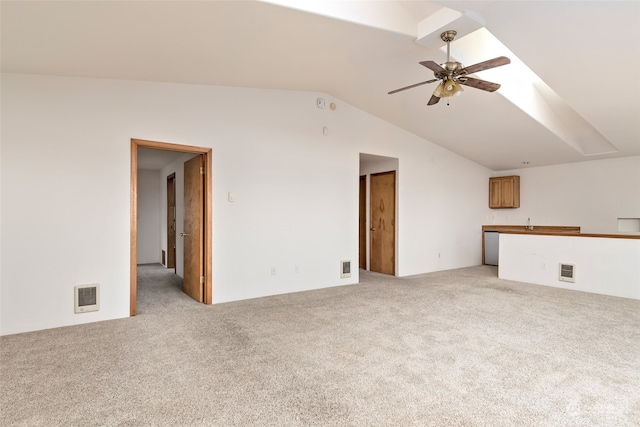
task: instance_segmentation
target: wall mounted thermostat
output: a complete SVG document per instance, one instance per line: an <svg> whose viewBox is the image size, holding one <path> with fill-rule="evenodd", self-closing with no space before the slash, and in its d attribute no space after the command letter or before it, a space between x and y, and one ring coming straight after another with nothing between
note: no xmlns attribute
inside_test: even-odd
<svg viewBox="0 0 640 427"><path fill-rule="evenodd" d="M324 109L325 107L325 100L322 98L317 98L317 107L321 109Z"/></svg>

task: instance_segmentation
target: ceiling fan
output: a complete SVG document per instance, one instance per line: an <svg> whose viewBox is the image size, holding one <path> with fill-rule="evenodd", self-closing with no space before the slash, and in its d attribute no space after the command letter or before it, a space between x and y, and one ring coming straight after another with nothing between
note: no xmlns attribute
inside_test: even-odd
<svg viewBox="0 0 640 427"><path fill-rule="evenodd" d="M427 105L435 105L442 97L450 97L458 94L464 90L461 85L469 86L489 92L493 92L500 88L500 84L470 77L467 75L477 72L508 64L511 62L509 58L502 56L472 65L464 68L461 63L450 60L450 43L458 33L452 29L444 32L440 35L441 39L447 43L447 61L441 65L433 61L423 61L419 63L428 68L434 72L435 79L428 80L388 92L388 94L392 94L426 84L442 80L436 88Z"/></svg>

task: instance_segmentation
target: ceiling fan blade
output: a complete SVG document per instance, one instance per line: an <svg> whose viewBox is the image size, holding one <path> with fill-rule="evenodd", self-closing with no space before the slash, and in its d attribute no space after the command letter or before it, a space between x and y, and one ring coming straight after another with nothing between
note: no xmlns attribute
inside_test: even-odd
<svg viewBox="0 0 640 427"><path fill-rule="evenodd" d="M434 95L432 95L432 96L427 104L428 105L433 105L437 103L438 103L441 98Z"/></svg>
<svg viewBox="0 0 640 427"><path fill-rule="evenodd" d="M511 62L510 59L504 56L499 57L495 58L482 62L464 68L457 74L470 74L508 64Z"/></svg>
<svg viewBox="0 0 640 427"><path fill-rule="evenodd" d="M401 88L388 92L388 94L392 94L419 86L437 81L439 79L432 79L430 80L418 83L405 87Z"/></svg>
<svg viewBox="0 0 640 427"><path fill-rule="evenodd" d="M420 64L430 69L435 73L446 73L446 70L437 63L433 61L429 60L430 61L424 61L420 62Z"/></svg>
<svg viewBox="0 0 640 427"><path fill-rule="evenodd" d="M493 92L500 88L501 85L487 81L470 77L464 77L457 79L460 84L472 87L486 91Z"/></svg>

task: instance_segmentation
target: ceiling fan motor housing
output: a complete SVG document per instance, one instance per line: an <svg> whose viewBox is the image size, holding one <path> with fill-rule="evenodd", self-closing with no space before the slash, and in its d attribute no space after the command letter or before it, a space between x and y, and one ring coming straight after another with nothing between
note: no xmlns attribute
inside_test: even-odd
<svg viewBox="0 0 640 427"><path fill-rule="evenodd" d="M459 62L446 62L441 66L446 70L452 72L458 71L462 69L463 67L461 63Z"/></svg>
<svg viewBox="0 0 640 427"><path fill-rule="evenodd" d="M439 35L444 42L452 42L457 34L458 33L454 30L449 30L444 32Z"/></svg>

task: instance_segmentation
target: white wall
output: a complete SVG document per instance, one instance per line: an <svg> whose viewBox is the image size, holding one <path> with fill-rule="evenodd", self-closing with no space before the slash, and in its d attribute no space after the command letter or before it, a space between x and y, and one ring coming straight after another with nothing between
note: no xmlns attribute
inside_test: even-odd
<svg viewBox="0 0 640 427"><path fill-rule="evenodd" d="M500 233L500 254L499 277L504 279L627 298L640 299L640 239L529 235L521 235ZM575 283L563 282L558 279L559 263L575 264Z"/></svg>
<svg viewBox="0 0 640 427"><path fill-rule="evenodd" d="M398 275L404 275L480 264L480 229L491 213L486 204L490 171L329 96L316 93L6 74L2 76L1 240L0 333L6 334L129 316L129 294L130 138L136 138L213 148L213 301L222 302L358 282L357 270L348 280L339 278L339 259L358 259L358 196L359 152L399 158L400 168L398 194ZM73 286L85 283L101 283L101 311L76 315L73 311ZM338 105L335 111L315 107L318 95ZM227 192L235 192L236 202L227 202Z"/></svg>
<svg viewBox="0 0 640 427"><path fill-rule="evenodd" d="M493 220L489 224L524 224L530 216L533 225L557 225L580 226L583 233L618 233L618 218L640 218L640 156L624 158L600 160L552 166L528 168L502 172L493 175L521 175L521 204L519 209L493 210Z"/></svg>
<svg viewBox="0 0 640 427"><path fill-rule="evenodd" d="M161 191L160 182L160 174L158 171L146 170L138 170L138 214L137 229L138 233L137 244L137 264L160 263L161 257L160 237L161 233L160 200Z"/></svg>
<svg viewBox="0 0 640 427"><path fill-rule="evenodd" d="M489 220L491 211L488 207L488 179L487 170L469 161L462 160L458 157L438 146L432 147L419 143L414 146L402 145L398 153L400 174L398 195L399 203L399 214L398 225L400 258L398 262L400 275L411 275L425 272L445 270L481 264L481 243L482 235L481 226Z"/></svg>

